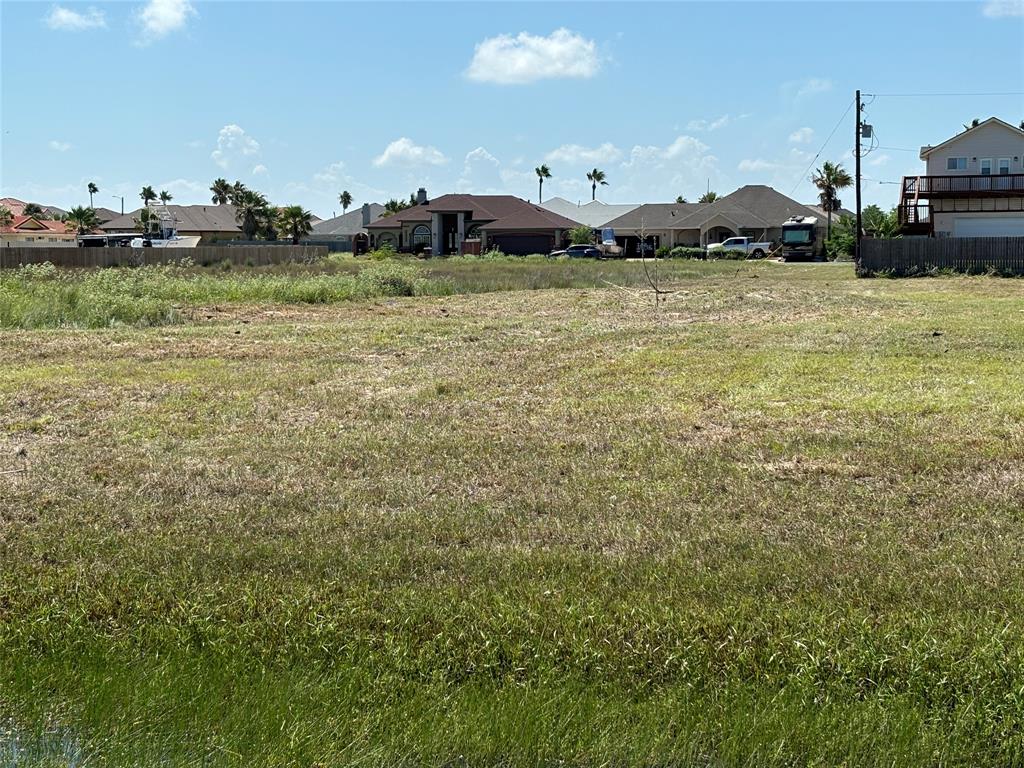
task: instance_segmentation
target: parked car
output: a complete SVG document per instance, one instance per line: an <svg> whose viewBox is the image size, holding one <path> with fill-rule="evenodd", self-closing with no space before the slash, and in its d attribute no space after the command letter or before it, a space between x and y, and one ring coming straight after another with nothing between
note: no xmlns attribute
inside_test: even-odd
<svg viewBox="0 0 1024 768"><path fill-rule="evenodd" d="M772 244L770 241L766 242L755 242L752 238L746 237L734 237L728 239L721 243L715 244L708 246L707 250L710 257L717 251L725 251L736 250L745 252L748 257L757 258L764 258L772 249Z"/></svg>
<svg viewBox="0 0 1024 768"><path fill-rule="evenodd" d="M600 249L593 245L588 245L578 244L576 245L570 245L567 249L552 251L549 255L551 258L565 256L571 258L603 258L604 254Z"/></svg>

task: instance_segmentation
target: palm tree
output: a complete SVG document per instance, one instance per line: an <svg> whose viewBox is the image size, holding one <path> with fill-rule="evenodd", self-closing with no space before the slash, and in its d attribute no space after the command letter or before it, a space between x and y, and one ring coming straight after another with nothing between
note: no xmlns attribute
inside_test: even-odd
<svg viewBox="0 0 1024 768"><path fill-rule="evenodd" d="M970 128L978 127L981 122L979 118L974 118L969 125L967 124L962 124L966 131L972 129Z"/></svg>
<svg viewBox="0 0 1024 768"><path fill-rule="evenodd" d="M591 182L592 188L592 201L596 200L596 187L599 185L608 185L608 182L605 180L606 176L604 171L595 168L586 174L587 179Z"/></svg>
<svg viewBox="0 0 1024 768"><path fill-rule="evenodd" d="M811 178L812 183L819 189L819 200L822 208L827 214L827 238L830 237L831 231L832 213L841 208L841 202L837 195L838 190L850 187L853 183L851 176L840 164L827 161L819 168Z"/></svg>
<svg viewBox="0 0 1024 768"><path fill-rule="evenodd" d="M162 190L159 194L159 198L165 206L173 199L173 195L166 190Z"/></svg>
<svg viewBox="0 0 1024 768"><path fill-rule="evenodd" d="M680 195L676 198L675 202L678 204L687 204L688 202L684 196Z"/></svg>
<svg viewBox="0 0 1024 768"><path fill-rule="evenodd" d="M543 164L535 169L535 173L538 175L539 184L538 203L542 202L542 191L544 180L552 177L549 167L545 164Z"/></svg>
<svg viewBox="0 0 1024 768"><path fill-rule="evenodd" d="M0 206L0 228L11 226L14 217L10 209L5 206Z"/></svg>
<svg viewBox="0 0 1024 768"><path fill-rule="evenodd" d="M236 180L236 181L230 188L228 195L229 202L233 204L237 204L237 200L241 198L248 189L241 181Z"/></svg>
<svg viewBox="0 0 1024 768"><path fill-rule="evenodd" d="M78 234L84 234L90 231L96 227L98 222L95 210L91 207L86 207L78 206L69 210L66 216L66 222L75 226Z"/></svg>
<svg viewBox="0 0 1024 768"><path fill-rule="evenodd" d="M278 228L280 224L280 209L270 205L268 205L259 216L258 223L258 234L268 241L274 241L278 240Z"/></svg>
<svg viewBox="0 0 1024 768"><path fill-rule="evenodd" d="M708 204L713 202L718 199L717 193L709 190L698 199L698 203L704 204Z"/></svg>
<svg viewBox="0 0 1024 768"><path fill-rule="evenodd" d="M219 205L227 203L232 189L230 184L224 178L218 178L213 183L210 188L212 195L212 202Z"/></svg>
<svg viewBox="0 0 1024 768"><path fill-rule="evenodd" d="M158 196L151 186L147 185L142 188L139 195L142 200L143 200L144 206L148 206L150 202L156 200Z"/></svg>
<svg viewBox="0 0 1024 768"><path fill-rule="evenodd" d="M245 189L231 201L236 207L236 219L242 228L246 240L253 240L259 227L260 221L266 218L266 212L269 205L265 197L261 194L251 190Z"/></svg>
<svg viewBox="0 0 1024 768"><path fill-rule="evenodd" d="M343 216L347 209L352 203L353 199L351 194L347 190L342 192L339 196L339 202L343 209Z"/></svg>
<svg viewBox="0 0 1024 768"><path fill-rule="evenodd" d="M98 186L93 182L89 182L87 186L87 190L90 198L90 203L89 207L93 209L93 195L99 192Z"/></svg>
<svg viewBox="0 0 1024 768"><path fill-rule="evenodd" d="M301 236L308 235L312 230L312 215L310 211L303 209L301 205L292 205L281 208L279 219L282 228L290 233L293 245L298 245Z"/></svg>
<svg viewBox="0 0 1024 768"><path fill-rule="evenodd" d="M41 206L35 203L30 203L25 204L23 211L23 216L43 217L45 214Z"/></svg>

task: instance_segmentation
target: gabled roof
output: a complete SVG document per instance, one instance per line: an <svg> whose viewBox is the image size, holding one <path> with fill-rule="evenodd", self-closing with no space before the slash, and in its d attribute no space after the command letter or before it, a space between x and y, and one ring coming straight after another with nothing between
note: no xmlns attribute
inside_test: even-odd
<svg viewBox="0 0 1024 768"><path fill-rule="evenodd" d="M33 216L18 215L14 216L10 225L0 229L4 233L24 233L28 234L35 233L68 234L68 224L62 221L47 219L40 219Z"/></svg>
<svg viewBox="0 0 1024 768"><path fill-rule="evenodd" d="M805 207L815 212L820 221L826 220L828 216L828 212L818 204L805 204ZM848 209L842 207L831 212L834 220L845 216L855 216L854 212Z"/></svg>
<svg viewBox="0 0 1024 768"><path fill-rule="evenodd" d="M224 232L237 233L241 231L235 217L235 207L229 204L217 205L212 204L187 206L175 205L154 205L149 208L155 212L165 211L173 217L176 229L180 232ZM130 213L112 219L100 225L100 229L109 232L130 231L134 229L136 220L140 215L142 209L138 208Z"/></svg>
<svg viewBox="0 0 1024 768"><path fill-rule="evenodd" d="M606 223L609 228L634 229L679 229L682 221L699 209L707 206L702 204L680 203L648 203L637 207L630 211Z"/></svg>
<svg viewBox="0 0 1024 768"><path fill-rule="evenodd" d="M111 209L103 207L98 207L93 209L95 212L99 223L103 223L111 220L121 215L120 213Z"/></svg>
<svg viewBox="0 0 1024 768"><path fill-rule="evenodd" d="M608 223L608 227L622 229L640 229L641 224L648 229L700 229L717 217L728 221L737 229L761 229L777 227L793 216L817 216L816 212L766 185L747 185L708 204L684 203L646 204Z"/></svg>
<svg viewBox="0 0 1024 768"><path fill-rule="evenodd" d="M487 231L522 230L571 229L579 225L576 221L536 205L525 204L521 209L482 226L481 229Z"/></svg>
<svg viewBox="0 0 1024 768"><path fill-rule="evenodd" d="M948 146L964 138L973 132L991 125L998 126L1008 130L1015 134L1020 140L1024 148L1024 131L996 117L990 117L990 118L950 138L935 146L925 146L921 148L920 155L920 159L925 160L929 155L937 150Z"/></svg>
<svg viewBox="0 0 1024 768"><path fill-rule="evenodd" d="M605 226L609 222L639 207L639 204L608 204L601 201L592 201L583 205L579 205L560 197L554 197L540 204L543 208L593 228L599 228Z"/></svg>
<svg viewBox="0 0 1024 768"><path fill-rule="evenodd" d="M430 222L432 213L467 213L472 222L495 222L506 219L516 224L501 228L570 228L576 226L577 222L510 195L486 195L448 194L422 205L414 206L371 223L367 229L395 229L408 222Z"/></svg>
<svg viewBox="0 0 1024 768"><path fill-rule="evenodd" d="M313 235L354 235L364 231L362 220L363 215L362 208L359 207L340 216L317 223L313 226ZM371 223L384 214L385 210L384 206L377 203L370 203L369 207Z"/></svg>
<svg viewBox="0 0 1024 768"><path fill-rule="evenodd" d="M794 216L817 216L815 212L803 205L767 185L746 185L710 204L707 210L718 209L725 215L735 217L740 227L748 228L781 227L782 223Z"/></svg>

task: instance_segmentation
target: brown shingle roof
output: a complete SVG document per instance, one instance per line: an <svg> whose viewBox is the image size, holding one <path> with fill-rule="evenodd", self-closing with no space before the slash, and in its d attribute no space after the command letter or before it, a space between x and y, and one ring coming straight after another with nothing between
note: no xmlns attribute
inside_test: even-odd
<svg viewBox="0 0 1024 768"><path fill-rule="evenodd" d="M241 231L235 217L235 207L230 205L182 205L152 206L151 210L158 212L165 210L174 218L176 229L180 232L226 232L237 233ZM140 216L141 208L127 214L115 218L100 225L100 229L109 232L134 230L135 220Z"/></svg>
<svg viewBox="0 0 1024 768"><path fill-rule="evenodd" d="M413 207L371 223L367 229L392 229L400 227L403 222L429 222L433 213L468 213L471 221L489 223L483 228L492 229L566 229L578 225L575 221L511 195L486 195L448 194L435 199L427 204Z"/></svg>

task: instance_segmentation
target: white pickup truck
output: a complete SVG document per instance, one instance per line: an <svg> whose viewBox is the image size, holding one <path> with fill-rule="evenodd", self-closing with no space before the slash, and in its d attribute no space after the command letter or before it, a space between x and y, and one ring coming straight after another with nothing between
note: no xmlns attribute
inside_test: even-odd
<svg viewBox="0 0 1024 768"><path fill-rule="evenodd" d="M728 239L721 243L708 246L708 250L709 256L718 251L736 250L745 252L749 258L764 258L772 249L772 242L754 242L752 238L746 237L734 237Z"/></svg>

